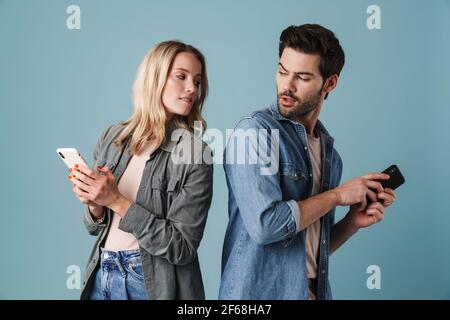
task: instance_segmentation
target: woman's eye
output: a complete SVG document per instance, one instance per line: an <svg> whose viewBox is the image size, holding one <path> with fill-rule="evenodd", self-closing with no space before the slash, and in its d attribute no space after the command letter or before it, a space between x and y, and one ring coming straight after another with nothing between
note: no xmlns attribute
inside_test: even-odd
<svg viewBox="0 0 450 320"><path fill-rule="evenodd" d="M185 79L185 75L181 74L182 75L177 75L175 76L181 80L184 80Z"/></svg>
<svg viewBox="0 0 450 320"><path fill-rule="evenodd" d="M201 85L201 81L196 81L195 84L195 86L199 87Z"/></svg>

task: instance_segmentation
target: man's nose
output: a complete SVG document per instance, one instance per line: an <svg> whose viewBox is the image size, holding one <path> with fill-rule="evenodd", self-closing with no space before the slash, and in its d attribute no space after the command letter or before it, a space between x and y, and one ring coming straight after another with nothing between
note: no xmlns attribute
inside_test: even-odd
<svg viewBox="0 0 450 320"><path fill-rule="evenodd" d="M283 84L283 91L287 91L296 92L296 90L294 82L294 78L292 77L288 77Z"/></svg>

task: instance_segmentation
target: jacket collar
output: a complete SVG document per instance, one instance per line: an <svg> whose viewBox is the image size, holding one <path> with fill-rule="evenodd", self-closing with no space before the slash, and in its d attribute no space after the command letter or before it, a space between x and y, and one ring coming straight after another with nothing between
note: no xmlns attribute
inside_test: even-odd
<svg viewBox="0 0 450 320"><path fill-rule="evenodd" d="M279 111L278 102L274 101L269 107L269 109L275 119L279 121L288 121L296 125L300 125L305 131L306 132L304 125L297 121L284 117ZM316 127L315 128L318 132L319 133L324 135L328 138L332 140L334 140L327 130L326 129L322 122L318 119L316 123Z"/></svg>

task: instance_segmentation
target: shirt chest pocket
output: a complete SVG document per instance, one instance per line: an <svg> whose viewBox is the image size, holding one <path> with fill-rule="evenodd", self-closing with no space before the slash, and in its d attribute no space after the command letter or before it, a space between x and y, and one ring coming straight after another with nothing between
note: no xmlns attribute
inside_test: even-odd
<svg viewBox="0 0 450 320"><path fill-rule="evenodd" d="M299 168L290 163L280 163L280 184L284 200L301 200L307 197L309 193L310 181L308 173L306 168Z"/></svg>
<svg viewBox="0 0 450 320"><path fill-rule="evenodd" d="M162 176L156 176L152 178L151 188L152 190L151 200L154 210L155 214L162 217L166 217L172 203L178 194L179 192L179 178L175 176L169 178Z"/></svg>

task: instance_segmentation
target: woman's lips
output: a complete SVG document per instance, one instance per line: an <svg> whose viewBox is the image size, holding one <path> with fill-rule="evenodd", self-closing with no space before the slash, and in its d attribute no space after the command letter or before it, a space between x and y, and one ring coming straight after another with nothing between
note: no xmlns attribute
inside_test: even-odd
<svg viewBox="0 0 450 320"><path fill-rule="evenodd" d="M180 100L181 100L186 103L186 104L190 106L191 104L192 106L193 99L189 98L180 98Z"/></svg>

